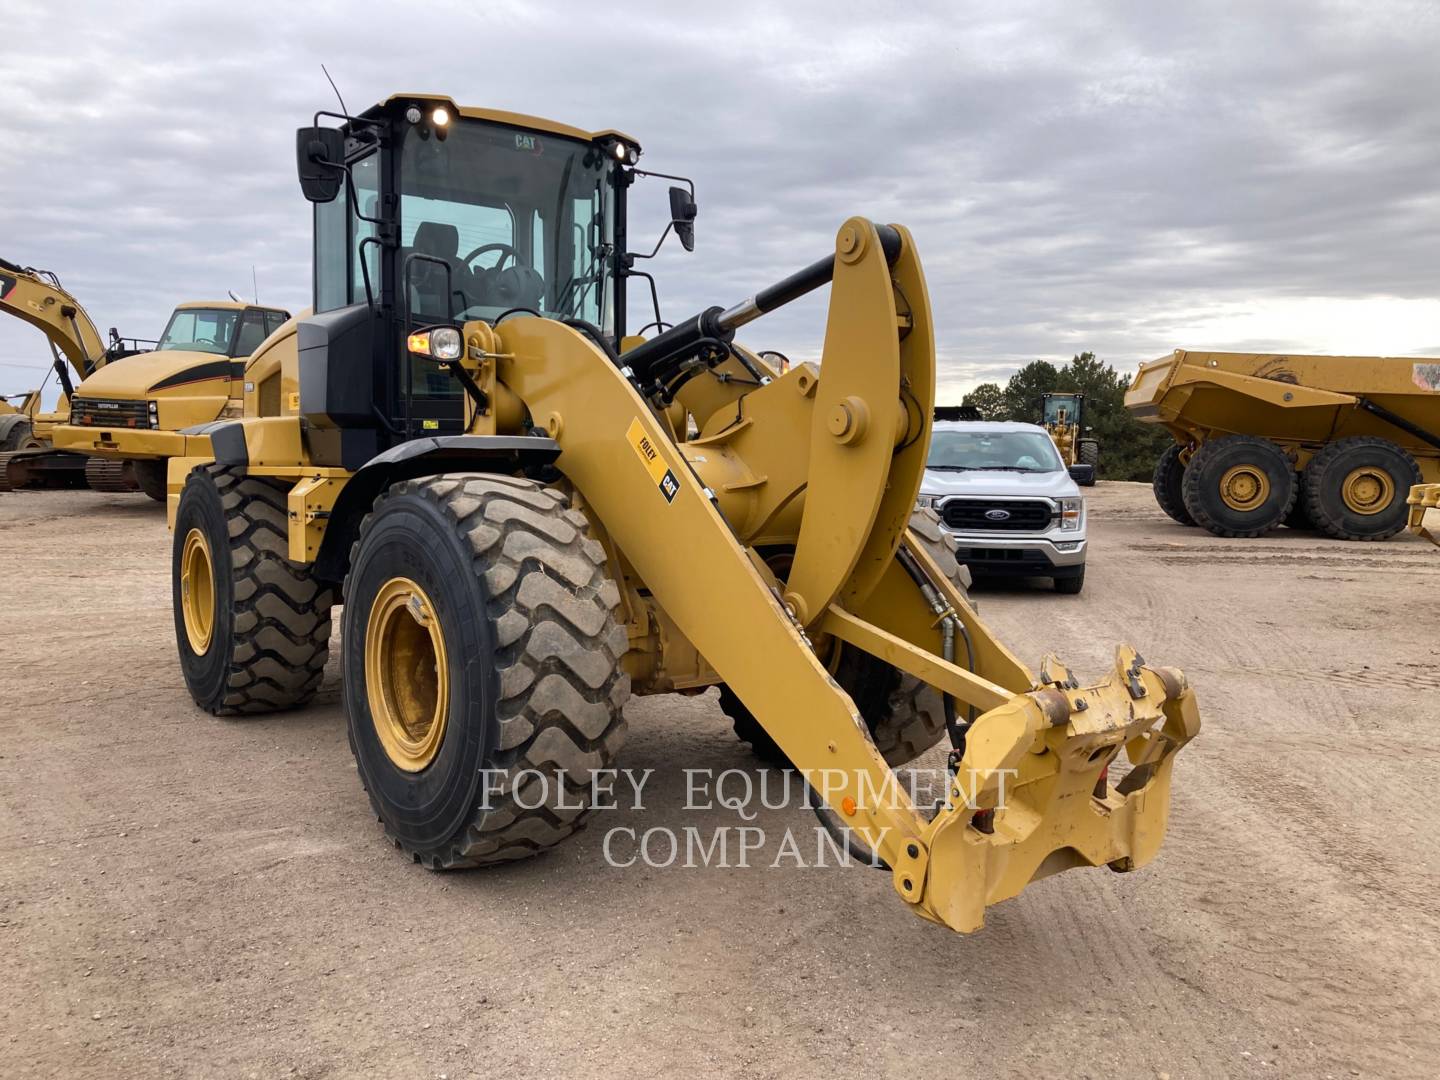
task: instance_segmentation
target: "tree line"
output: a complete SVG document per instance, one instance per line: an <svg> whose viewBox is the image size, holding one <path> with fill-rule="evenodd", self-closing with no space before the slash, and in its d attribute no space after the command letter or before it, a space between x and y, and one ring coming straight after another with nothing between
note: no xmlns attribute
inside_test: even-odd
<svg viewBox="0 0 1440 1080"><path fill-rule="evenodd" d="M1019 369L1002 388L998 383L982 383L965 395L961 404L974 405L984 419L1041 423L1041 395L1050 392L1077 392L1085 395L1083 422L1100 445L1100 478L1110 480L1150 481L1157 458L1173 439L1162 426L1137 422L1125 408L1122 400L1131 380L1087 351L1060 367L1046 361L1034 361Z"/></svg>

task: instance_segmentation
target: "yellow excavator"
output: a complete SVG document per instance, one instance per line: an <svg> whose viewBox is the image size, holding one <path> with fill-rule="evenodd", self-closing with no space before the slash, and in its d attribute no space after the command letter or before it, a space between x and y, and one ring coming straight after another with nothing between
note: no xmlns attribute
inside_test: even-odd
<svg viewBox="0 0 1440 1080"><path fill-rule="evenodd" d="M17 408L0 402L0 490L8 490L8 463L17 452L43 450L51 445L55 426L67 419L75 384L71 375L84 380L110 363L140 351L146 344L134 339L122 339L113 327L107 343L82 305L64 289L56 273L20 265L0 257L0 310L41 330L52 353L52 369L61 389L55 412L41 413L41 389L14 396L22 402ZM46 486L84 487L84 459L69 455L42 455L30 472Z"/></svg>
<svg viewBox="0 0 1440 1080"><path fill-rule="evenodd" d="M50 344L62 390L59 406L53 414L38 414L34 397L12 416L1 415L0 491L27 488L88 487L104 491L142 491L159 502L165 499L165 461L170 456L209 452L204 435L193 430L226 415L239 415L246 358L290 317L281 309L236 301L198 301L179 304L158 341L123 340L113 328L107 345L89 316L53 274L0 261L0 308L42 329ZM74 384L69 368L83 381Z"/></svg>
<svg viewBox="0 0 1440 1080"><path fill-rule="evenodd" d="M242 416L208 429L213 456L169 462L174 617L181 672L199 708L223 716L298 707L315 694L330 646L332 609L342 596L344 705L359 777L390 839L410 857L436 871L495 864L544 852L581 827L626 735L622 707L629 695L721 689L721 708L763 730L803 780L806 799L835 844L885 873L897 898L920 916L963 932L980 928L987 906L1017 894L1031 881L1078 866L1133 870L1155 856L1165 832L1174 757L1200 728L1196 700L1183 675L1121 645L1106 676L1083 683L1052 655L1034 672L998 642L910 524L927 456L935 386L934 325L916 244L906 228L850 217L824 256L743 300L708 307L647 339L627 332L626 288L636 271L625 211L641 148L629 137L409 93L297 133L301 190L314 205L314 311L271 336L248 364ZM821 362L773 366L735 341L738 329L827 284L832 290ZM943 800L920 806L891 769L948 737ZM694 244L694 187L670 188L671 226L687 249ZM938 703L939 725L921 723L922 698Z"/></svg>

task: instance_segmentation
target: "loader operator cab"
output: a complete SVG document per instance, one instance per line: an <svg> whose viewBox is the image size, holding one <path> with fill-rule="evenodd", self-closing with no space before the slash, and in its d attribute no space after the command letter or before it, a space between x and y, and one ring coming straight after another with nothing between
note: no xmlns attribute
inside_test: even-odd
<svg viewBox="0 0 1440 1080"><path fill-rule="evenodd" d="M334 464L353 462L408 438L459 433L464 428L465 388L448 367L407 351L408 336L424 328L483 320L492 324L521 312L575 324L612 355L625 333L625 279L636 256L625 251L625 197L640 150L633 140L616 132L593 133L517 114L458 108L446 98L407 95L393 98L355 118L318 112L315 126L297 132L297 154L302 190L314 204L314 316L300 326L301 409L313 427L337 429ZM672 225L688 249L693 242L694 195L682 187L671 191ZM342 121L340 128L319 126L322 115ZM374 438L356 434L368 426Z"/></svg>

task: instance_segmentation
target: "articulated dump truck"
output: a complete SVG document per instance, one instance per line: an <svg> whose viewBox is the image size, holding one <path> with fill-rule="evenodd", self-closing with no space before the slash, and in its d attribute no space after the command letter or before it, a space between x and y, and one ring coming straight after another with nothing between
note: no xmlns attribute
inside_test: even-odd
<svg viewBox="0 0 1440 1080"><path fill-rule="evenodd" d="M1016 895L1031 881L1077 866L1130 871L1154 858L1166 829L1174 757L1200 728L1195 696L1182 674L1121 645L1108 675L1083 683L1053 656L1033 672L993 636L912 521L927 453L935 388L933 323L920 259L908 230L851 217L824 256L748 298L707 308L648 339L626 333L626 203L640 149L631 137L410 94L297 133L301 190L315 205L315 309L269 338L248 364L242 417L209 428L213 457L170 460L175 631L183 678L200 709L223 716L299 707L315 694L329 652L332 607L341 600L344 706L359 777L390 840L435 871L481 866L541 854L587 820L592 778L619 762L630 695L721 689L722 708L764 734L804 780L809 802L834 840L887 874L897 898L921 916L963 932L981 927L986 906ZM738 329L826 284L832 289L822 360L781 371L735 341ZM948 738L951 783L940 806L916 805L891 769ZM693 243L694 189L671 188L672 226L687 248Z"/></svg>
<svg viewBox="0 0 1440 1080"><path fill-rule="evenodd" d="M1255 537L1284 524L1350 540L1383 540L1406 527L1408 493L1414 484L1440 482L1440 359L1250 354L1177 350L1173 355L1141 366L1125 398L1125 404L1140 421L1164 425L1176 439L1157 462L1153 483L1157 503L1172 519L1227 537Z"/></svg>

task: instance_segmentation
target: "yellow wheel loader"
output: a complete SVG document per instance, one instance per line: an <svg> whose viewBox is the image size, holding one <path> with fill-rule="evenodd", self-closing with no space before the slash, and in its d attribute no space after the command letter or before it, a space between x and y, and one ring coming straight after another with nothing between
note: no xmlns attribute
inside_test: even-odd
<svg viewBox="0 0 1440 1080"><path fill-rule="evenodd" d="M731 712L751 721L804 778L808 801L833 838L887 873L897 897L919 915L964 932L980 928L986 907L1057 871L1088 865L1128 872L1152 859L1164 837L1174 756L1200 728L1195 696L1183 676L1120 646L1110 673L1084 684L1052 656L1034 673L995 639L911 525L929 440L935 373L933 323L921 264L908 231L855 216L841 225L830 253L739 303L711 306L646 340L626 333L626 287L635 275L625 213L640 148L629 136L470 107L433 95L405 95L297 132L301 190L314 204L314 312L269 339L248 366L243 418L210 428L213 459L170 460L174 614L181 671L195 702L211 714L248 714L302 705L315 693L327 656L332 608L344 596L341 638L345 711L359 776L388 836L414 860L439 871L534 856L574 833L590 815L592 781L619 760L629 695L723 689ZM734 341L739 328L828 283L832 290L821 364L799 363L783 373ZM890 768L948 735L952 774L940 806L916 805ZM673 187L671 230L693 245L694 188ZM939 725L919 721L923 694L938 702Z"/></svg>
<svg viewBox="0 0 1440 1080"><path fill-rule="evenodd" d="M107 343L84 308L65 290L54 272L18 265L0 257L0 310L38 328L45 336L52 355L52 371L60 384L60 397L55 413L41 413L40 389L20 396L23 404L15 409L0 401L0 491L22 486L85 487L84 458L75 455L42 453L52 444L54 428L67 418L74 387L71 371L81 380L101 370L110 363L140 351L142 343L133 339L122 339L112 327Z"/></svg>
<svg viewBox="0 0 1440 1080"><path fill-rule="evenodd" d="M1124 399L1136 419L1165 426L1176 440L1157 461L1153 482L1157 503L1173 520L1225 537L1256 537L1281 526L1313 528L1340 540L1384 540L1406 527L1406 496L1414 484L1440 482L1440 361L1422 358L1250 354L1177 350L1173 355L1142 365Z"/></svg>
<svg viewBox="0 0 1440 1080"><path fill-rule="evenodd" d="M1099 444L1096 439L1084 437L1089 428L1084 427L1084 395L1077 393L1057 393L1041 394L1041 405L1043 425L1052 438L1066 466L1084 465L1089 467L1088 473L1082 471L1075 481L1082 486L1093 486L1098 473L1099 463Z"/></svg>

